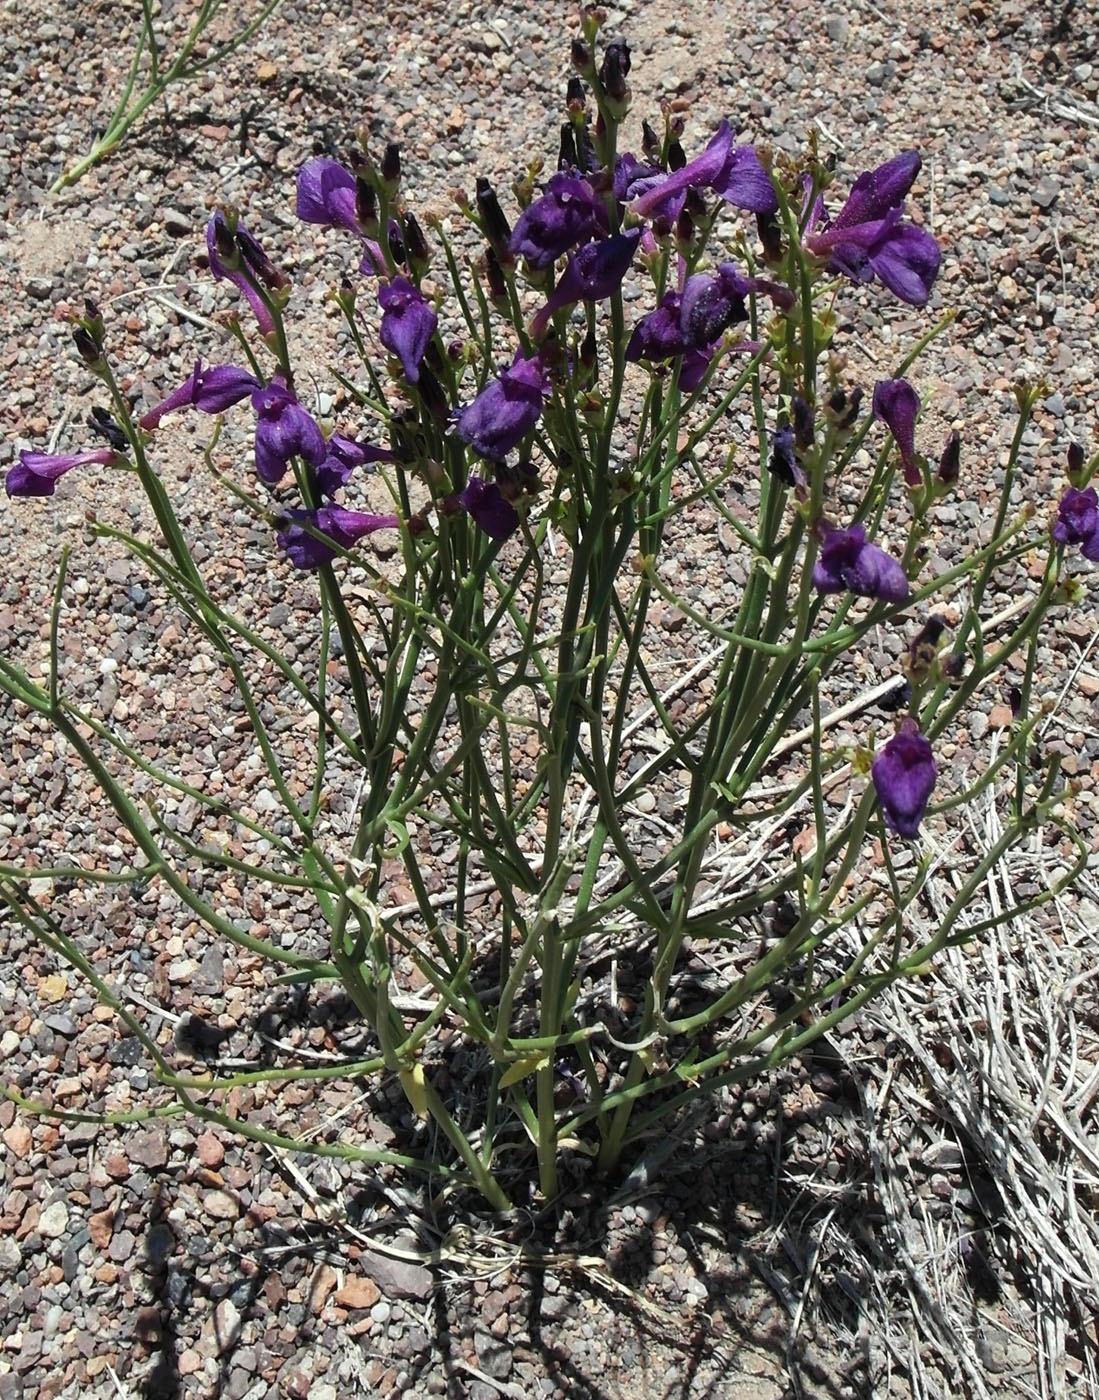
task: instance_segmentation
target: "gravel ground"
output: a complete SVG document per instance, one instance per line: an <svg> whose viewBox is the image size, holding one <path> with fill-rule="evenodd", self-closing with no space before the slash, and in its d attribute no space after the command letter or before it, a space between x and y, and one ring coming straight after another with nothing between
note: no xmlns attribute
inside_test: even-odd
<svg viewBox="0 0 1099 1400"><path fill-rule="evenodd" d="M116 1130L30 1118L0 1103L5 1187L0 1207L0 1397L416 1396L729 1397L1085 1393L1096 1349L1094 1287L1035 1289L995 1146L942 1100L935 1074L956 1031L946 993L922 1000L911 1041L883 1014L852 1027L841 1043L683 1124L657 1189L628 1180L609 1205L579 1191L550 1214L492 1223L434 1210L390 1177L272 1155L181 1118ZM399 143L419 209L446 209L448 188L486 174L506 190L529 156L554 150L571 6L419 2L386 26L349 4L288 0L247 52L169 99L115 158L56 198L46 190L104 117L134 41L112 6L63 10L43 0L7 1L0 45L0 471L23 446L80 445L93 386L70 350L66 314L86 294L102 303L135 399L152 404L218 342L209 321L226 303L201 263L202 229L214 203L234 202L293 278L318 371L334 346L323 297L347 250L340 238L297 229L291 212L294 172L310 154L343 152L355 126ZM1021 494L1046 508L1071 439L1095 450L1099 338L1094 231L1099 222L1099 20L1087 4L1036 7L1017 0L823 7L807 1L682 6L637 0L609 8L610 28L630 38L637 119L672 94L689 100L688 151L727 113L753 139L797 151L812 128L846 178L911 144L925 153L918 199L945 251L931 311L958 308L957 325L924 362L920 387L934 399L928 434L955 423L963 431L965 498L940 514L939 557L954 557L977 541L1012 435L1016 376L1047 377L1054 390L1025 436ZM44 612L61 546L75 548L66 650L86 703L132 726L141 744L176 733L180 770L246 792L255 779L222 729L232 698L209 704L219 682L127 560L82 538L86 511L127 526L143 518L116 483L73 472L51 501L2 503L9 566L0 582L0 645L8 656L40 661ZM106 894L66 904L108 970L148 1003L150 1029L185 1054L254 1057L257 1031L316 1056L342 1049L355 1037L336 1004L268 1000L257 969L196 939L169 898ZM104 1008L16 929L0 940L0 1048L8 1081L72 1108L93 1097L119 1112L140 1102L150 1077ZM0 741L0 859L27 862L123 853L118 831L91 784L26 717L7 711ZM311 605L301 580L268 577L269 544L209 498L196 429L180 425L166 461L190 524L244 610L291 648ZM1041 659L1040 689L1061 701L1045 739L1083 781L1076 818L1093 834L1099 767L1096 589L1082 609L1058 615ZM378 1142L412 1131L392 1103L334 1088L301 1099L303 1130L353 1110ZM960 765L984 754L1005 722L1004 695L987 694L944 757ZM903 342L931 319L852 295L851 307L886 345ZM1064 980L1087 970L1099 908L1084 892L1053 956L1079 955ZM932 1266L898 1223L897 1188L944 1252ZM1088 1002L1071 1073L1088 1082L1099 1020ZM186 1014L220 1028L218 1047L188 1043ZM1071 1123L1095 1155L1089 1097L1079 1097ZM264 915L288 939L302 932L289 905ZM233 1110L264 1115L262 1096L241 1094ZM870 670L895 664L886 638ZM996 602L1008 606L1025 573Z"/></svg>

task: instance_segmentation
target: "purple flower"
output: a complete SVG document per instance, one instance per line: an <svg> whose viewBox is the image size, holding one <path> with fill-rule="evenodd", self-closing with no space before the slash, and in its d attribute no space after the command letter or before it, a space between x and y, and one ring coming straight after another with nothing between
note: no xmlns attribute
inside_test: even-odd
<svg viewBox="0 0 1099 1400"><path fill-rule="evenodd" d="M667 172L656 166L639 161L630 153L618 154L615 159L614 190L616 201L621 205L637 198L663 182L667 176Z"/></svg>
<svg viewBox="0 0 1099 1400"><path fill-rule="evenodd" d="M1060 502L1058 509L1058 519L1051 532L1053 540L1061 545L1079 543L1084 557L1099 562L1099 501L1095 488L1090 487L1084 490L1069 486Z"/></svg>
<svg viewBox="0 0 1099 1400"><path fill-rule="evenodd" d="M557 310L580 301L595 302L610 296L621 284L628 270L641 237L641 230L637 228L627 233L616 235L587 244L571 256L564 272L547 302L532 321L531 334L536 339L540 339L549 320Z"/></svg>
<svg viewBox="0 0 1099 1400"><path fill-rule="evenodd" d="M299 172L297 187L296 212L303 221L323 226L335 226L345 228L359 238L364 250L359 271L364 275L384 274L386 270L385 258L378 243L364 235L360 221L359 190L354 174L336 161L326 158L317 158L306 163Z"/></svg>
<svg viewBox="0 0 1099 1400"><path fill-rule="evenodd" d="M6 491L9 497L45 497L54 495L57 480L73 468L90 464L113 465L126 459L109 447L79 453L65 454L40 453L27 450L21 451L19 462L9 470L6 480Z"/></svg>
<svg viewBox="0 0 1099 1400"><path fill-rule="evenodd" d="M807 486L807 478L795 454L795 431L792 425L785 425L776 431L771 440L772 451L768 464L769 471L787 486L791 488L798 488L800 494Z"/></svg>
<svg viewBox="0 0 1099 1400"><path fill-rule="evenodd" d="M909 838L915 837L936 781L937 771L930 743L920 731L916 720L907 715L901 722L898 732L885 745L872 764L871 775L888 827L899 835Z"/></svg>
<svg viewBox="0 0 1099 1400"><path fill-rule="evenodd" d="M323 226L339 226L361 236L357 217L355 176L350 171L336 161L326 158L317 158L307 162L299 171L297 183L296 210L298 217L306 222Z"/></svg>
<svg viewBox="0 0 1099 1400"><path fill-rule="evenodd" d="M857 524L845 529L838 528L822 519L816 527L821 543L819 555L813 570L813 584L822 593L852 592L857 595L894 603L905 601L909 593L909 584L901 564L879 547L867 542L863 527Z"/></svg>
<svg viewBox="0 0 1099 1400"><path fill-rule="evenodd" d="M670 291L665 293L658 308L641 319L636 326L626 350L625 359L631 363L643 359L656 363L683 353L687 347L680 324L681 297L678 292Z"/></svg>
<svg viewBox="0 0 1099 1400"><path fill-rule="evenodd" d="M918 394L908 381L902 378L877 382L874 387L872 411L875 418L886 424L900 451L906 484L917 489L922 483L920 468L915 459L915 423L921 404Z"/></svg>
<svg viewBox="0 0 1099 1400"><path fill-rule="evenodd" d="M545 371L538 357L524 359L517 353L514 363L480 393L474 401L458 414L456 424L458 436L482 456L499 461L533 428L541 413L544 399L549 387Z"/></svg>
<svg viewBox="0 0 1099 1400"><path fill-rule="evenodd" d="M284 518L284 528L277 533L277 542L298 569L315 569L331 561L339 551L351 549L357 541L379 530L400 528L399 515L364 513L332 505L313 510L291 510Z"/></svg>
<svg viewBox="0 0 1099 1400"><path fill-rule="evenodd" d="M942 259L937 242L928 232L902 219L905 198L920 169L921 159L915 150L902 153L875 170L859 175L845 204L835 220L820 232L808 232L804 245L817 256L828 258L828 268L859 282L869 282L875 275L900 298L913 305L923 305L928 298ZM809 222L810 231L823 213L822 202L818 200Z"/></svg>
<svg viewBox="0 0 1099 1400"><path fill-rule="evenodd" d="M437 315L418 290L406 277L397 276L379 291L379 302L383 309L380 331L381 343L400 359L407 380L411 383L418 383L420 363L437 326Z"/></svg>
<svg viewBox="0 0 1099 1400"><path fill-rule="evenodd" d="M160 403L140 418L140 426L147 431L155 429L164 415L179 408L192 407L209 414L221 413L261 387L258 380L245 370L229 365L203 367L201 360L196 360L195 367L189 378Z"/></svg>
<svg viewBox="0 0 1099 1400"><path fill-rule="evenodd" d="M586 242L605 230L607 222L606 209L588 181L566 172L561 172L550 178L544 194L529 205L517 220L509 244L511 256L524 258L532 268L542 269L552 266L558 257L577 245Z"/></svg>
<svg viewBox="0 0 1099 1400"><path fill-rule="evenodd" d="M316 483L318 491L323 495L330 498L346 483L355 468L366 463L396 461L396 454L388 449L361 444L338 433L334 433L327 439L325 460L316 469Z"/></svg>
<svg viewBox="0 0 1099 1400"><path fill-rule="evenodd" d="M263 481L272 485L281 480L291 457L299 454L312 468L320 468L328 456L328 448L321 429L280 378L276 377L266 386L253 393L252 403L257 415L255 438L255 461L257 472Z"/></svg>
<svg viewBox="0 0 1099 1400"><path fill-rule="evenodd" d="M287 278L274 265L254 238L239 222L232 227L220 208L207 226L207 244L210 269L216 280L229 280L250 303L263 336L274 334L275 326L271 312L258 287L263 286L270 292L281 292L288 284Z"/></svg>
<svg viewBox="0 0 1099 1400"><path fill-rule="evenodd" d="M713 273L698 273L687 279L682 291L679 312L679 320L685 348L699 348L713 344L732 323L748 320L744 298L754 287L753 279L742 277L732 263L724 263Z"/></svg>
<svg viewBox="0 0 1099 1400"><path fill-rule="evenodd" d="M487 481L472 475L457 499L480 528L494 540L503 541L519 528L519 516L514 507L504 496L496 483Z"/></svg>
<svg viewBox="0 0 1099 1400"><path fill-rule="evenodd" d="M708 188L726 201L754 212L768 213L777 209L778 203L770 178L760 163L754 148L749 145L735 147L732 129L727 120L723 120L717 132L703 152L678 170L669 174L660 182L655 182L632 202L631 211L641 218L661 217L671 223L679 216L688 188Z"/></svg>

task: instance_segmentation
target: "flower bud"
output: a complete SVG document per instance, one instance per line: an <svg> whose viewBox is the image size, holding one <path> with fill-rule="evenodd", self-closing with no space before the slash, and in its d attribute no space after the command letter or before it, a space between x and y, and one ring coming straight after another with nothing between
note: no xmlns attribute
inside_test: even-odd
<svg viewBox="0 0 1099 1400"><path fill-rule="evenodd" d="M911 680L916 684L922 683L928 676L937 659L938 653L938 642L947 624L940 615L931 615L920 630L912 639L909 645L908 672Z"/></svg>
<svg viewBox="0 0 1099 1400"><path fill-rule="evenodd" d="M670 172L675 172L683 168L688 161L684 150L678 139L673 139L669 145L668 152L668 167Z"/></svg>
<svg viewBox="0 0 1099 1400"><path fill-rule="evenodd" d="M783 257L783 245L779 221L775 212L756 212L757 231L763 250L764 260L770 263L780 263Z"/></svg>
<svg viewBox="0 0 1099 1400"><path fill-rule="evenodd" d="M514 261L508 247L511 236L511 227L500 206L496 193L487 179L478 176L476 184L476 205L481 221L482 230L489 242L500 266L514 266Z"/></svg>
<svg viewBox="0 0 1099 1400"><path fill-rule="evenodd" d="M403 236L399 225L395 219L390 219L387 233L387 240L390 253L395 263L399 265L405 263L406 251Z"/></svg>
<svg viewBox="0 0 1099 1400"><path fill-rule="evenodd" d="M363 174L357 174L355 182L355 217L362 233L371 238L376 237L379 230L379 221L376 191Z"/></svg>
<svg viewBox="0 0 1099 1400"><path fill-rule="evenodd" d="M404 236L406 253L409 265L418 277L426 273L430 264L430 251L422 230L414 214L408 211L404 216Z"/></svg>
<svg viewBox="0 0 1099 1400"><path fill-rule="evenodd" d="M643 120L642 127L642 150L648 160L655 163L659 160L662 142L647 120Z"/></svg>
<svg viewBox="0 0 1099 1400"><path fill-rule="evenodd" d="M387 143L379 171L382 186L391 199L396 193L400 183L401 175L400 147L394 143Z"/></svg>
<svg viewBox="0 0 1099 1400"><path fill-rule="evenodd" d="M561 127L559 151L557 165L558 171L566 171L579 167L579 162L572 123L564 122Z"/></svg>
<svg viewBox="0 0 1099 1400"><path fill-rule="evenodd" d="M103 351L84 325L80 324L75 327L72 332L73 343L85 364L92 368L100 366L103 358Z"/></svg>
<svg viewBox="0 0 1099 1400"><path fill-rule="evenodd" d="M954 429L948 439L940 459L937 475L937 480L943 487L951 487L958 481L960 466L960 433Z"/></svg>
<svg viewBox="0 0 1099 1400"><path fill-rule="evenodd" d="M594 74L594 61L591 48L579 38L573 38L571 45L570 56L572 64L581 74L590 75Z"/></svg>
<svg viewBox="0 0 1099 1400"><path fill-rule="evenodd" d="M115 451L124 452L128 450L129 444L125 434L110 412L101 406L94 406L87 417L87 424L95 433L104 438Z"/></svg>
<svg viewBox="0 0 1099 1400"><path fill-rule="evenodd" d="M631 65L628 43L623 39L614 39L607 45L600 68L599 77L606 96L621 112L616 111L615 115L624 115L629 98L629 89L626 81Z"/></svg>
<svg viewBox="0 0 1099 1400"><path fill-rule="evenodd" d="M792 411L794 434L796 446L803 451L807 450L812 447L814 438L814 416L812 406L799 395L794 395L792 402Z"/></svg>
<svg viewBox="0 0 1099 1400"><path fill-rule="evenodd" d="M1067 451L1067 474L1070 482L1076 485L1084 468L1085 456L1083 447L1079 443L1071 442Z"/></svg>
<svg viewBox="0 0 1099 1400"><path fill-rule="evenodd" d="M498 259L491 245L486 247L484 260L486 277L489 287L490 295L495 305L500 309L506 311L510 306L506 280Z"/></svg>

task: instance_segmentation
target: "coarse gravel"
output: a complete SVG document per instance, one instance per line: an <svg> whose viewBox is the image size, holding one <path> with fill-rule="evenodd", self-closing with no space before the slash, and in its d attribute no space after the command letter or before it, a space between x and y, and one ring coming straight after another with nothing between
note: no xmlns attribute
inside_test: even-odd
<svg viewBox="0 0 1099 1400"><path fill-rule="evenodd" d="M602 1209L582 1190L545 1219L523 1211L502 1223L437 1211L399 1177L301 1158L293 1163L182 1117L114 1129L28 1116L0 1101L0 1400L129 1396L342 1399L347 1396L711 1397L721 1400L913 1394L912 1370L859 1323L866 1287L827 1230L834 1214L882 1278L890 1275L854 1064L885 1065L890 1037L871 1019L851 1029L838 1054L794 1063L768 1083L725 1094L686 1127L657 1184L630 1185ZM96 388L70 348L67 316L87 295L101 305L134 402L148 407L220 345L227 295L205 269L202 230L215 203L234 203L292 278L318 394L339 347L324 297L352 257L343 235L298 227L293 215L294 173L310 155L344 153L358 128L399 143L414 207L443 214L484 173L505 193L535 154L555 158L573 6L426 0L385 13L319 0L287 0L248 49L165 100L115 156L58 196L47 192L64 164L82 152L121 84L136 33L119 10L5 0L0 44L0 473L23 447L91 445L83 422ZM630 39L636 121L672 96L686 103L689 152L728 114L750 139L796 153L812 132L842 181L913 144L926 161L913 200L944 247L944 266L927 313L850 291L852 377L881 375L868 346L899 354L936 315L954 307L957 321L920 364L929 443L961 428L964 492L937 514L936 558L947 563L980 541L1012 440L1016 380L1047 378L1052 391L1025 435L1018 498L1049 510L1071 441L1098 448L1099 299L1094 230L1099 224L1099 22L1092 6L1035 6L1017 0L837 5L628 1L608 7L608 31ZM62 546L73 547L64 652L81 702L129 728L143 747L169 742L183 776L267 801L247 766L230 688L122 551L86 538L87 515L127 528L146 519L124 482L74 471L50 500L0 502L7 563L0 581L0 650L41 672L48 603ZM320 1056L352 1045L358 1032L337 1002L270 998L258 968L197 937L162 891L70 893L63 913L144 1006L151 1033L200 1066L214 1055L234 1064L276 1042ZM9 925L0 934L0 1052L5 1080L70 1108L90 1094L119 1113L142 1102L152 1078L137 1045L64 967ZM0 732L0 860L125 859L125 833L54 739L6 702ZM212 574L271 638L292 651L309 632L309 584L272 564L271 541L217 495L202 460L203 425L179 422L163 464ZM1081 783L1075 815L1098 853L1097 580L1085 563L1086 602L1056 614L1040 653L1037 690L1060 700L1046 737ZM927 1123L913 1122L893 1167L934 1219L975 1234L984 1228L995 1176ZM966 1307L985 1308L985 1379L998 1396L1029 1395L1036 1381L1024 1286L1005 1277L992 1299L966 1294ZM1010 719L1006 695L985 694L941 757L969 765ZM415 1128L359 1085L363 1130L383 1144ZM349 1104L347 1085L302 1093L300 1128L317 1130ZM685 542L682 568L711 606L739 583L706 575L701 543ZM287 899L249 914L289 944L311 935ZM931 1347L925 1379L935 1393L975 1393L972 1380ZM895 668L901 639L883 635L866 661L868 682ZM264 1122L263 1096L248 1089L231 1106ZM1025 568L990 601L1004 609L1028 583ZM246 912L242 891L218 890L229 915ZM184 832L198 817L183 799L173 817ZM1071 1377L1082 1363L1070 1337L1063 1360Z"/></svg>

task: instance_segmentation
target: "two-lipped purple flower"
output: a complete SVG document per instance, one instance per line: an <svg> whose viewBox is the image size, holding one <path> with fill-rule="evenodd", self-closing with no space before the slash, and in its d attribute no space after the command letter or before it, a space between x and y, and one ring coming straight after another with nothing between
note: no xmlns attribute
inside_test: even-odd
<svg viewBox="0 0 1099 1400"><path fill-rule="evenodd" d="M811 253L826 260L828 268L862 284L877 278L902 300L914 305L925 305L941 264L941 252L932 234L903 218L904 201L920 169L922 160L916 150L906 151L872 171L860 173L841 211L829 222L825 216L823 201L818 199L810 212L804 244Z"/></svg>

